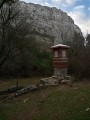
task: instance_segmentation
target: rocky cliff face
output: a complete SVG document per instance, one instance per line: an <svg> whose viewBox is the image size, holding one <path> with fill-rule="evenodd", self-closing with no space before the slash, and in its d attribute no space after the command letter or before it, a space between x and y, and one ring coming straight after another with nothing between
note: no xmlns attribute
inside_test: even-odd
<svg viewBox="0 0 90 120"><path fill-rule="evenodd" d="M62 11L62 10L54 8L55 7L51 8L45 6L37 5L39 4L34 4L30 3L28 4L24 2L19 2L19 7L20 13L22 17L25 16L26 16L26 22L29 23L30 27L29 25L30 31L30 35L34 37L34 39L40 43L41 45L43 42L44 46L55 44L64 43L67 41L73 41L74 36L75 32L78 33L80 33L82 35L81 31L79 27L75 25L73 20L69 15L68 17L67 13Z"/></svg>

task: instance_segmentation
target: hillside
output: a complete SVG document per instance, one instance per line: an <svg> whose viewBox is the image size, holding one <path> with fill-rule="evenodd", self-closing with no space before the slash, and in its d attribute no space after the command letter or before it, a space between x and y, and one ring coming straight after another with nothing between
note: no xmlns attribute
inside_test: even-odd
<svg viewBox="0 0 90 120"><path fill-rule="evenodd" d="M67 41L73 41L74 37L75 37L75 33L82 35L82 33L80 29L77 25L74 24L74 20L69 16L68 16L66 12L64 12L61 10L54 7L52 8L44 6L43 6L36 4L21 2L18 3L19 7L20 16L21 18L25 17L26 21L26 23L28 23L29 24L30 36L34 36L33 37L40 45L44 44L44 48L46 46L50 47L53 43L56 44L61 43L65 43Z"/></svg>

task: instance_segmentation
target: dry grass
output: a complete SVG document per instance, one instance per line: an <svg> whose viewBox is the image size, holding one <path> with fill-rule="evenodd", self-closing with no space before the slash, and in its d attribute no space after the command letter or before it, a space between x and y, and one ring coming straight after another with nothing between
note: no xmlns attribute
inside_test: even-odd
<svg viewBox="0 0 90 120"><path fill-rule="evenodd" d="M9 88L15 87L17 80L19 84L19 86L26 86L30 84L35 84L39 83L41 77L36 77L38 78L34 77L36 78L18 78L14 79L16 78L12 79L14 78L6 79L0 79L0 91L5 90Z"/></svg>

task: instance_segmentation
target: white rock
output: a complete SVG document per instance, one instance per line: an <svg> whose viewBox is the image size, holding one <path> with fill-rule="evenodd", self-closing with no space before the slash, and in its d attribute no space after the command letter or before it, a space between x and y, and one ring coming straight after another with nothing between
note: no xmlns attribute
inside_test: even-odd
<svg viewBox="0 0 90 120"><path fill-rule="evenodd" d="M75 25L73 20L69 15L68 17L67 13L62 11L62 10L54 8L50 8L45 6L37 5L39 4L34 4L30 3L28 4L24 2L19 2L19 11L20 9L21 18L25 15L26 18L28 23L29 23L30 31L31 31L34 33L32 34L37 41L40 41L40 45L42 40L42 43L47 46L48 42L51 45L54 41L54 45L61 43L64 43L66 41L72 41L75 34L76 33L74 32L79 33L82 35L81 31L79 27Z"/></svg>

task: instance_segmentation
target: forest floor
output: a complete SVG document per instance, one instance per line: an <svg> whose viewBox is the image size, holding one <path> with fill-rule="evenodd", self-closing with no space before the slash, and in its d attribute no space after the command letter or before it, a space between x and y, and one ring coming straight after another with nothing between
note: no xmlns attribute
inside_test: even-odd
<svg viewBox="0 0 90 120"><path fill-rule="evenodd" d="M38 91L28 93L5 101L2 101L3 96L1 93L0 98L0 120L90 120L90 80L82 80L84 81L75 82L72 87L70 87L67 85L58 85L54 87L48 87ZM36 78L29 78L7 79L1 79L0 82L0 91L2 91L10 88L15 86L17 79L19 82L19 86L26 86L30 84L35 84L39 83L40 79L40 77Z"/></svg>

